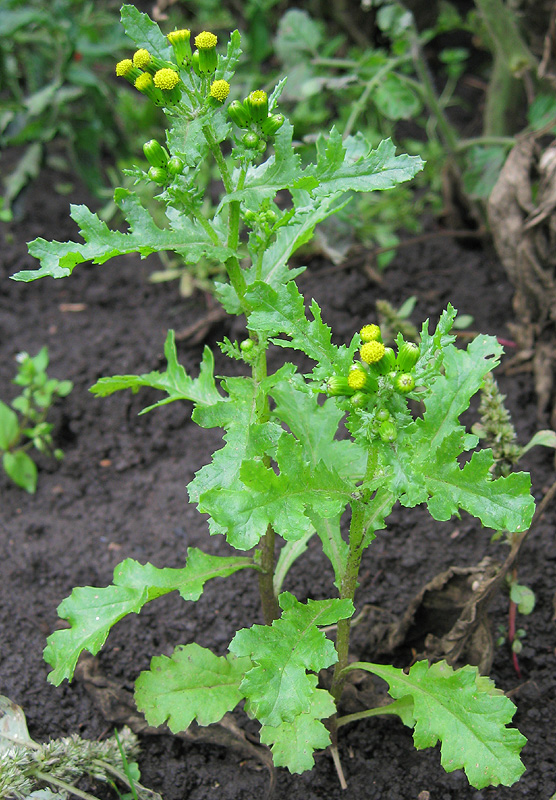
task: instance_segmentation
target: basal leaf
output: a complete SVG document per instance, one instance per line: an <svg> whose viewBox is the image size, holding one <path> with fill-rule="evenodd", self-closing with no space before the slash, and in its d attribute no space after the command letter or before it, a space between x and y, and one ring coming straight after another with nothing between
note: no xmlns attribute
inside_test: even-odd
<svg viewBox="0 0 556 800"><path fill-rule="evenodd" d="M232 254L225 246L218 244L200 224L184 215L174 220L174 228L160 228L142 205L138 197L127 189L115 189L114 200L131 227L128 233L110 230L102 220L85 206L71 205L71 216L80 227L80 234L86 243L49 241L39 238L29 244L29 253L40 260L42 266L37 270L23 270L11 276L15 280L26 282L47 276L61 278L70 275L77 264L90 261L99 265L118 255L137 252L143 257L159 251L174 251L180 254L187 263L195 263L204 255L212 259L224 261Z"/></svg>
<svg viewBox="0 0 556 800"><path fill-rule="evenodd" d="M131 559L127 559L115 568L113 584L105 588L77 587L58 607L58 616L70 622L71 628L54 632L48 639L44 654L45 661L54 668L47 679L56 686L66 678L71 681L79 655L84 649L95 655L102 647L112 626L129 613L139 613L144 604L155 598L176 590L187 600L196 600L201 595L205 581L215 577L225 577L241 569L254 566L253 560L245 557L221 557L208 555L195 548L189 548L187 564L183 569L157 568L150 564L142 565Z"/></svg>
<svg viewBox="0 0 556 800"><path fill-rule="evenodd" d="M14 452L4 452L2 459L3 467L6 473L14 483L29 493L34 494L36 490L37 480L37 468L35 464L28 454L21 450L17 450Z"/></svg>
<svg viewBox="0 0 556 800"><path fill-rule="evenodd" d="M220 721L227 711L232 711L243 698L239 686L246 672L252 665L248 658L237 658L232 655L218 657L209 650L193 643L175 648L171 657L161 656L152 658L150 670L140 673L135 685L135 699L138 709L144 713L148 723L154 727L166 723L173 733L185 731L194 719L200 725L204 726Z"/></svg>
<svg viewBox="0 0 556 800"><path fill-rule="evenodd" d="M230 651L239 657L249 657L255 666L247 672L239 688L248 700L247 709L263 724L274 728L280 726L283 721L292 723L299 714L309 714L315 693L317 681L316 676L307 674L307 669L316 672L333 664L337 659L335 648L318 626L329 625L352 615L353 605L350 600L333 599L318 601L309 600L306 604L301 604L290 593L283 593L278 599L283 612L282 617L268 626L255 625L237 632L229 646Z"/></svg>
<svg viewBox="0 0 556 800"><path fill-rule="evenodd" d="M516 709L512 702L486 677L480 676L476 667L466 666L455 671L444 661L430 666L424 660L413 665L408 674L394 667L360 662L352 664L348 669L363 669L382 677L389 685L389 694L396 699L411 696L413 700L413 715L415 719L414 740L416 748L432 747L441 740L441 764L448 773L463 767L471 785L477 789L501 784L509 786L517 781L525 769L518 755L527 740L517 729L505 727L511 722Z"/></svg>
<svg viewBox="0 0 556 800"><path fill-rule="evenodd" d="M283 722L277 727L263 725L260 732L260 742L271 746L274 764L278 767L287 767L291 773L300 773L312 769L314 765L313 751L317 749L325 749L330 743L330 733L320 720L332 716L336 710L333 698L327 691L316 688L311 698L309 710L296 716L291 722ZM316 683L316 676L307 676L313 677Z"/></svg>
<svg viewBox="0 0 556 800"><path fill-rule="evenodd" d="M17 414L7 405L0 400L0 450L7 450L16 443L19 436L19 424Z"/></svg>
<svg viewBox="0 0 556 800"><path fill-rule="evenodd" d="M189 400L200 406L210 406L222 401L222 396L216 388L213 372L214 368L214 358L210 349L205 345L199 376L194 379L188 376L184 368L177 360L174 331L169 330L164 349L168 366L165 372L153 372L141 375L125 375L113 376L99 379L89 390L96 396L104 397L125 389L130 389L135 393L142 387L150 387L166 392L168 397L144 409L139 413L143 414L157 407L178 400Z"/></svg>

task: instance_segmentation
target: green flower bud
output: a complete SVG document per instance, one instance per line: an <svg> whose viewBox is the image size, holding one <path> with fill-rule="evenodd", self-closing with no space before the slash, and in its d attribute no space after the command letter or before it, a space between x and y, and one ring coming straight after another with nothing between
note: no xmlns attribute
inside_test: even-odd
<svg viewBox="0 0 556 800"><path fill-rule="evenodd" d="M255 149L259 147L260 140L259 136L255 133L250 131L245 134L242 138L242 142L244 146L251 149Z"/></svg>
<svg viewBox="0 0 556 800"><path fill-rule="evenodd" d="M246 224L253 226L258 220L258 215L254 212L248 209L243 212L243 218Z"/></svg>
<svg viewBox="0 0 556 800"><path fill-rule="evenodd" d="M240 344L240 348L244 353L248 353L252 351L254 347L254 343L252 339L248 338L243 340L242 340Z"/></svg>
<svg viewBox="0 0 556 800"><path fill-rule="evenodd" d="M350 399L351 405L355 408L364 408L368 403L370 398L369 395L361 391L359 391L354 393Z"/></svg>
<svg viewBox="0 0 556 800"><path fill-rule="evenodd" d="M216 35L206 31L204 31L195 37L195 45L198 49L199 55L199 69L200 73L206 75L214 73L217 67L217 56L216 49L217 39Z"/></svg>
<svg viewBox="0 0 556 800"><path fill-rule="evenodd" d="M199 62L199 51L195 50L192 54L191 61L191 67L195 73L199 76L201 75L200 67Z"/></svg>
<svg viewBox="0 0 556 800"><path fill-rule="evenodd" d="M343 377L334 375L329 378L326 387L326 393L330 396L350 396L354 394L354 390L350 387L347 379Z"/></svg>
<svg viewBox="0 0 556 800"><path fill-rule="evenodd" d="M261 123L261 129L264 134L268 136L274 136L279 129L283 124L286 118L281 114L274 114L267 117L268 118Z"/></svg>
<svg viewBox="0 0 556 800"><path fill-rule="evenodd" d="M389 411L385 408L382 408L377 410L376 415L376 419L380 422L386 421L390 420L391 416Z"/></svg>
<svg viewBox="0 0 556 800"><path fill-rule="evenodd" d="M380 424L378 432L380 437L382 441L386 443L390 443L394 441L397 437L397 429L394 423L390 421L384 421Z"/></svg>
<svg viewBox="0 0 556 800"><path fill-rule="evenodd" d="M229 105L227 111L230 118L237 127L244 128L248 127L251 120L248 112L240 101L234 100Z"/></svg>
<svg viewBox="0 0 556 800"><path fill-rule="evenodd" d="M172 46L178 66L188 65L190 63L192 54L190 42L190 29L182 29L171 32L166 36Z"/></svg>
<svg viewBox="0 0 556 800"><path fill-rule="evenodd" d="M184 166L182 159L177 156L172 156L174 157L170 158L166 166L167 170L170 175L174 175L181 174L183 170Z"/></svg>
<svg viewBox="0 0 556 800"><path fill-rule="evenodd" d="M267 119L268 115L268 96L264 90L255 90L249 94L244 103L250 114L251 118L254 122L261 123Z"/></svg>
<svg viewBox="0 0 556 800"><path fill-rule="evenodd" d="M419 346L412 342L404 342L402 346L399 349L396 364L400 372L405 373L410 371L415 365L419 357Z"/></svg>
<svg viewBox="0 0 556 800"><path fill-rule="evenodd" d="M383 348L384 352L382 357L379 361L372 364L372 368L380 374L387 375L395 366L395 354L393 349L389 347ZM369 343L363 346L366 347L369 345L374 343ZM379 344L378 342L373 344Z"/></svg>
<svg viewBox="0 0 556 800"><path fill-rule="evenodd" d="M415 380L412 374L406 373L398 374L394 381L394 386L395 390L402 394L406 394L412 391L415 387Z"/></svg>
<svg viewBox="0 0 556 800"><path fill-rule="evenodd" d="M151 166L148 171L148 175L151 180L156 183L160 185L164 185L168 180L168 175L167 171L163 168L159 167Z"/></svg>
<svg viewBox="0 0 556 800"><path fill-rule="evenodd" d="M154 167L167 168L169 157L165 149L160 145L158 141L152 139L143 145L143 151L149 163Z"/></svg>
<svg viewBox="0 0 556 800"><path fill-rule="evenodd" d="M365 343L373 341L381 341L381 331L379 326L375 324L369 324L364 326L360 331L360 335L363 342Z"/></svg>

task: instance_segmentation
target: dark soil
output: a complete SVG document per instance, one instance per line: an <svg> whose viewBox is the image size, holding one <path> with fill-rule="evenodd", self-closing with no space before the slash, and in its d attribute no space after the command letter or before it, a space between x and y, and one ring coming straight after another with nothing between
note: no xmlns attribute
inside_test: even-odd
<svg viewBox="0 0 556 800"><path fill-rule="evenodd" d="M75 585L108 585L115 565L128 556L158 566L182 567L186 548L194 544L216 554L229 551L221 537L209 538L206 522L187 501L186 484L221 443L218 431L198 429L191 421L189 404L173 404L139 418L138 411L158 396L153 392L123 393L104 400L95 399L87 390L100 376L164 369L162 350L167 328L182 329L207 313L204 295L180 300L175 284L149 284L149 273L159 267L156 259L121 258L102 267L80 266L70 279L19 284L7 279L16 270L34 267L24 243L38 236L63 240L77 235L68 215L68 200L52 193L53 175L47 174L35 186L22 221L5 228L1 262L0 331L0 397L8 402L14 395L15 354L24 349L34 355L45 343L49 346L52 376L73 380L75 390L53 410L56 442L67 454L60 465L41 458L37 493L31 497L1 477L0 593L1 691L24 708L32 737L40 741L77 732L89 738L107 735L112 727L80 682L55 688L46 682L48 669L41 656L46 637L58 625L56 607ZM314 771L297 777L278 769L276 800L344 799L365 800L460 800L533 798L547 800L556 792L554 729L556 710L554 596L556 581L555 510L551 506L524 547L519 566L519 579L534 590L538 602L533 614L518 621L528 631L520 661L523 677L517 678L507 646L496 648L491 677L517 704L515 723L530 741L523 752L527 771L517 785L475 791L461 772L446 774L441 768L438 748L416 752L410 730L394 719L371 719L342 728L340 752L350 789L341 792L329 753L318 754ZM348 340L361 323L375 320L375 299L384 297L398 305L411 295L418 297L413 319L419 325L428 316L433 324L448 302L474 317L473 329L510 339L511 290L496 259L485 248L466 249L442 237L401 250L378 287L356 265L338 272L317 258L300 281L305 294L318 300L338 342ZM197 604L185 603L176 595L167 596L117 624L98 659L101 670L128 690L154 654L170 654L176 644L195 641L222 654L236 630L260 621L256 577L242 572L236 580L213 581ZM356 605L370 603L400 615L425 582L451 565L475 565L488 554L502 561L508 551L504 544L490 544L490 533L468 517L440 525L421 510L397 510L364 557ZM217 745L191 743L166 734L141 736L141 781L169 800L246 799L264 798L269 773L255 762ZM530 373L504 374L504 362L498 376L522 443L539 428ZM329 596L333 588L326 561L316 540L290 573L286 588L302 600ZM537 447L522 463L532 473L534 495L539 501L554 479L552 453ZM205 341L218 354L217 340L242 335L237 319L211 329ZM195 374L203 346L179 344L181 363ZM492 606L492 628L507 624L508 598L502 594ZM217 373L231 370L219 356Z"/></svg>

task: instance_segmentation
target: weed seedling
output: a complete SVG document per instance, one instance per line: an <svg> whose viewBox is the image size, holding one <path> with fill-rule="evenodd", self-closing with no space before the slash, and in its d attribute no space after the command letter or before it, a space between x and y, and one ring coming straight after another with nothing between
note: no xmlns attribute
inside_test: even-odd
<svg viewBox="0 0 556 800"><path fill-rule="evenodd" d="M216 35L179 30L164 36L154 22L131 6L122 7L122 20L137 49L133 57L119 63L116 72L166 110L169 126L165 145L150 142L145 152L151 164L148 174L137 169L136 180L158 183L168 224L159 228L132 192L116 188L115 199L129 223L129 232L111 231L84 206L72 208L72 217L80 224L84 243L33 241L29 251L41 259L41 269L17 274L17 280L67 276L82 261L101 263L121 253L177 252L189 264L204 257L225 265L228 281L217 286L218 298L229 314L246 317L246 335L240 342L223 341L222 353L244 363L248 375L214 379L214 354L205 346L198 376L192 378L178 362L173 331L166 336L166 371L102 378L91 389L97 397L149 385L166 395L150 408L184 398L194 404L193 421L203 428L225 428L225 444L188 484L189 499L209 518L210 534L223 536L239 555L222 557L189 547L184 568L159 568L127 559L116 567L112 586L78 588L58 607L71 627L51 635L45 653L53 685L71 678L81 651L98 652L116 622L158 597L176 590L186 602L198 600L207 581L249 569L257 571L264 622L232 633L227 654L217 654L195 643L179 644L171 656L157 656L136 681L135 698L150 724L183 732L195 719L200 726L215 723L242 702L248 715L259 720L261 741L271 747L274 763L298 774L314 766L313 752L329 746L340 775L337 730L351 719L336 716L344 685L351 669L367 670L386 681L392 702L359 715L396 714L413 732L418 749L442 743L441 761L448 772L463 767L473 787L514 783L524 770L519 755L525 739L510 723L516 707L477 668L419 661L408 671L381 664L348 661L351 620L361 559L397 503L408 509L424 503L435 520L447 520L462 508L490 528L518 531L528 528L534 509L528 474L516 473L493 479L491 450L475 450L479 439L458 421L503 351L494 337L478 335L465 350L456 348L451 330L457 312L449 305L432 333L425 322L417 345L397 335L395 349L385 345L379 325L367 324L346 343L337 346L315 300L307 305L294 280L303 268L288 268L289 257L312 237L315 226L343 206L347 193L386 190L413 177L423 166L419 157L397 156L389 139L373 150L360 133L343 139L335 128L317 140L315 162L303 167L292 143L292 127L277 107L283 82L268 96L262 89L228 102L240 49L239 32L231 33L226 54L218 54ZM334 597L300 602L283 587L287 571L316 535L334 570ZM224 185L220 201L209 217L196 187L196 175L205 159L214 160ZM269 375L266 352L273 345L308 356L315 366L305 375L290 361ZM334 666L328 688L319 683L319 671ZM336 642L329 640L322 628L336 625ZM351 438L336 438L343 424ZM284 541L276 562L276 536ZM287 204L276 203L278 193L289 196Z"/></svg>
<svg viewBox="0 0 556 800"><path fill-rule="evenodd" d="M35 493L37 481L37 468L27 451L33 447L40 452L50 455L59 460L63 458L63 451L54 447L51 432L54 426L46 421L49 409L56 400L66 396L71 392L73 385L69 380L60 381L48 377L46 371L49 362L48 349L44 346L35 357L31 357L25 352L18 353L17 360L19 365L16 377L13 382L24 389L11 403L12 408L0 400L0 451L3 457L3 468L12 481L30 493Z"/></svg>

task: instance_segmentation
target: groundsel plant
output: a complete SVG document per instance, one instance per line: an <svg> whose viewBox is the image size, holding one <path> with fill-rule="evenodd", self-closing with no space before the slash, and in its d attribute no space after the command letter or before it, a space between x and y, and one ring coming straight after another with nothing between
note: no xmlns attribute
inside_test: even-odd
<svg viewBox="0 0 556 800"><path fill-rule="evenodd" d="M477 336L464 351L455 347L450 331L457 312L449 305L432 334L424 323L418 345L397 338L395 349L384 346L379 326L366 324L349 342L337 347L314 299L307 310L294 278L303 270L288 268L289 257L312 237L316 225L342 207L348 192L386 190L413 177L423 166L419 157L397 156L389 139L373 150L360 134L343 139L336 129L317 140L316 162L303 168L292 144L292 126L277 109L283 82L268 96L262 89L229 102L241 42L238 31L231 33L226 53L218 52L216 35L182 30L163 35L157 25L130 5L122 7L122 23L138 50L115 70L164 109L168 119L167 142L145 144L150 172L134 171L137 181L153 181L162 187L158 198L166 211L166 227L158 227L132 191L116 188L115 200L129 224L128 232L112 231L83 205L71 209L85 243L32 241L29 252L41 259L41 269L17 273L16 280L69 276L81 261L101 264L119 253L173 251L193 265L202 257L224 263L230 281L217 286L218 298L228 313L246 317L246 335L242 342L223 341L220 348L230 358L243 361L250 376L215 379L213 352L206 346L197 378L189 376L177 360L173 331L165 339L166 371L102 378L91 389L97 397L149 385L166 396L145 411L181 399L194 403L193 421L204 428L223 427L225 444L188 484L189 500L209 516L210 534L223 536L239 555L221 558L189 547L184 568L159 568L128 559L115 568L113 584L105 588L77 587L58 609L71 626L50 636L45 652L53 685L71 679L81 651L98 653L114 623L160 596L176 590L186 602L198 600L207 581L253 568L258 574L264 623L232 633L228 653L219 655L195 643L179 644L171 656L157 656L136 681L135 699L151 726L166 724L175 732L216 722L243 701L246 713L260 722L260 740L271 747L275 764L299 773L314 767L313 751L329 747L341 777L337 746L338 729L352 718L338 717L337 710L349 670L366 670L384 679L393 702L357 715L396 714L413 732L418 749L442 743L441 762L448 772L463 767L472 786L512 785L524 770L519 755L525 739L510 723L516 707L471 665L455 670L446 663L416 662L409 671L373 663L348 663L350 625L361 558L397 502L408 508L424 503L435 520L447 520L463 508L489 528L519 531L529 527L534 507L527 473L493 479L491 450L474 451L479 437L467 432L458 419L499 359L503 348L490 336ZM288 570L315 535L335 570L331 598L301 602L282 587ZM204 160L214 159L224 186L217 210L208 219L195 181ZM307 375L288 362L272 375L267 372L267 349L272 345L301 352L315 363ZM328 687L319 684L318 671L334 666ZM352 438L338 440L335 434L344 423ZM336 626L335 644L321 629ZM276 195L288 191L290 202L278 205ZM276 536L283 541L275 561Z"/></svg>

